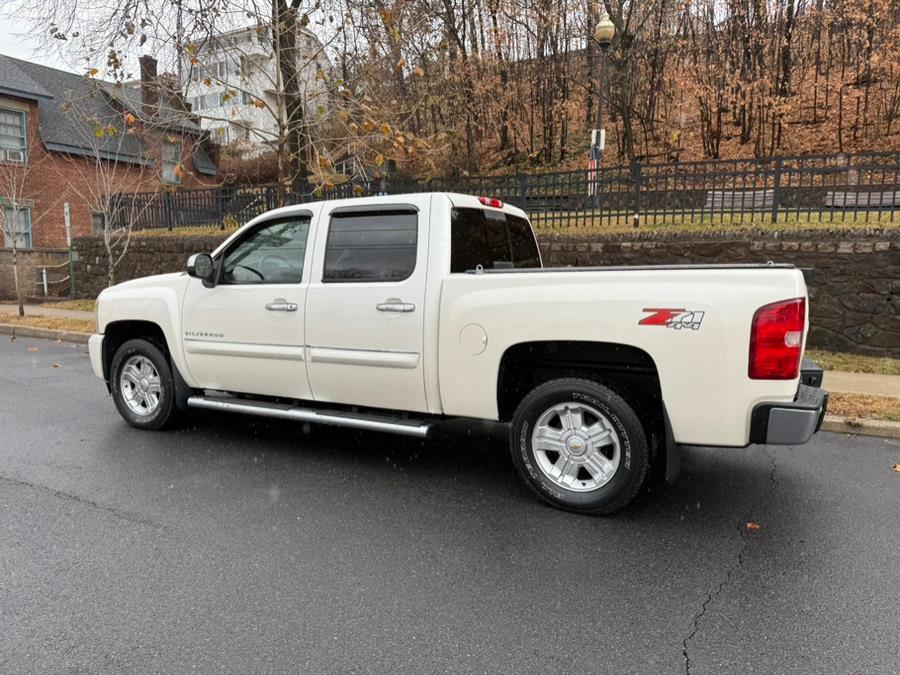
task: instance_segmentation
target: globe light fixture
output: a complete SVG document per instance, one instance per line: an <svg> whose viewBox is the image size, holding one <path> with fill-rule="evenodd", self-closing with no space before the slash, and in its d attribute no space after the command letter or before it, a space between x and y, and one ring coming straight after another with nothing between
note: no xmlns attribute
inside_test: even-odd
<svg viewBox="0 0 900 675"><path fill-rule="evenodd" d="M604 51L608 48L615 34L615 26L605 11L604 12L594 29L594 37Z"/></svg>

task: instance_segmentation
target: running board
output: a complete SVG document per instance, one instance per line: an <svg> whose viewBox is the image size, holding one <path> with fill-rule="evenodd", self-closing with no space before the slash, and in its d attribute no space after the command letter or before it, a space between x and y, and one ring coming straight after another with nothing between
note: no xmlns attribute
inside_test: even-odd
<svg viewBox="0 0 900 675"><path fill-rule="evenodd" d="M284 419L290 420L399 434L423 438L427 437L433 425L427 421L367 413L347 412L339 410L319 411L290 404L282 404L259 401L195 395L188 398L187 403L188 407Z"/></svg>

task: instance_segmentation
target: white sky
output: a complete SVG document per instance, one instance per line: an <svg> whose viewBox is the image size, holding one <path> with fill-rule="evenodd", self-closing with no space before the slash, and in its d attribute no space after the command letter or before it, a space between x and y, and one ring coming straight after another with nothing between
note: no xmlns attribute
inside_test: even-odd
<svg viewBox="0 0 900 675"><path fill-rule="evenodd" d="M38 63L44 65L70 71L77 72L59 56L55 50L45 48L41 49L34 49L35 42L33 38L21 35L25 30L25 26L17 25L14 19L9 21L0 19L0 54Z"/></svg>

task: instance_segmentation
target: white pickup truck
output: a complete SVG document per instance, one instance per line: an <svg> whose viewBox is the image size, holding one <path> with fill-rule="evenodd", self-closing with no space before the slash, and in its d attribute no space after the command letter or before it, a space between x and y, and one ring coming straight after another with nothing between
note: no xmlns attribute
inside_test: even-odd
<svg viewBox="0 0 900 675"><path fill-rule="evenodd" d="M524 212L493 198L433 193L329 201L280 208L253 219L210 254L192 255L186 271L123 282L100 293L97 304L98 326L88 345L94 373L105 380L121 416L135 428L159 429L194 407L422 436L449 416L508 422L512 459L526 484L548 502L573 511L608 514L633 499L649 472L671 481L678 474L681 444L742 447L751 443L798 444L808 441L821 423L828 397L820 388L821 370L801 364L807 330L807 292L802 272L790 265L704 265L542 269L539 248Z"/></svg>

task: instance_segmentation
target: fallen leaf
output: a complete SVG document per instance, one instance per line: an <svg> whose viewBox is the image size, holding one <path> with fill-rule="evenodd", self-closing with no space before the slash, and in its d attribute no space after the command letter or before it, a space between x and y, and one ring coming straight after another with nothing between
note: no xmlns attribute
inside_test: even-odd
<svg viewBox="0 0 900 675"><path fill-rule="evenodd" d="M900 473L900 464L894 464L892 468L893 471L897 473Z"/></svg>
<svg viewBox="0 0 900 675"><path fill-rule="evenodd" d="M57 363L55 363L51 365L53 366L51 367L56 368L60 368L61 366L61 364Z"/></svg>
<svg viewBox="0 0 900 675"><path fill-rule="evenodd" d="M757 530L761 529L761 525L755 522L751 522L746 523L746 528L750 530Z"/></svg>
<svg viewBox="0 0 900 675"><path fill-rule="evenodd" d="M38 352L40 348L36 347L29 347L28 350L28 352Z"/></svg>

